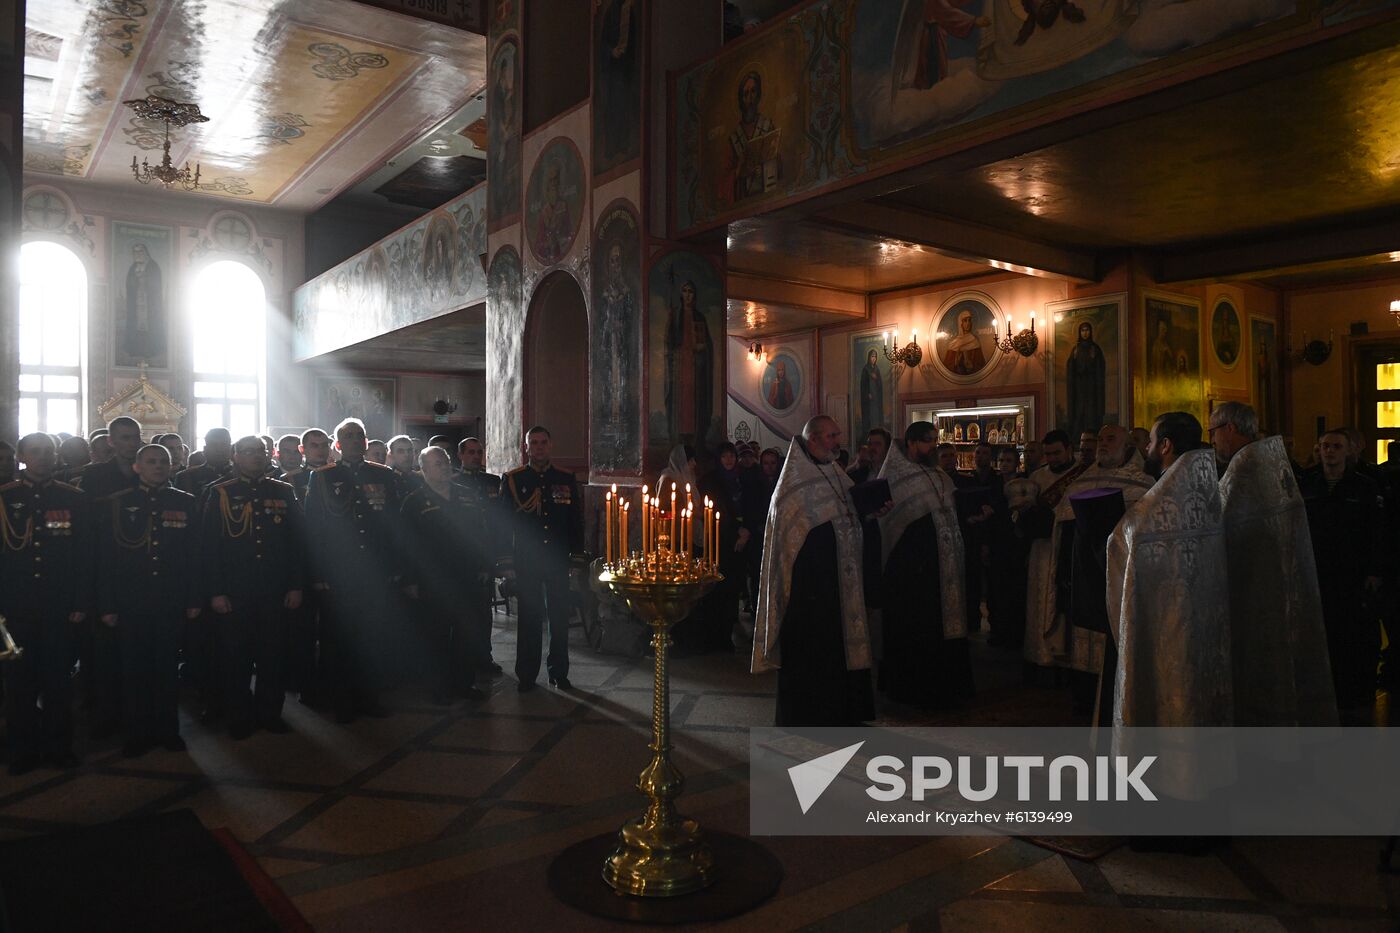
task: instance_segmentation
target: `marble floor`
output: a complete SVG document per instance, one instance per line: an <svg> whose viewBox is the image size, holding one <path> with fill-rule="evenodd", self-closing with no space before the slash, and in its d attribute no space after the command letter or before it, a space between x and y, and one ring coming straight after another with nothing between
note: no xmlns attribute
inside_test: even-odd
<svg viewBox="0 0 1400 933"><path fill-rule="evenodd" d="M552 899L544 880L552 856L576 841L613 829L640 809L632 784L645 760L651 698L650 661L594 654L574 629L572 694L541 688L522 696L508 672L485 701L442 709L408 689L390 696L391 717L343 726L291 700L285 715L295 732L234 742L184 716L188 753L152 752L136 760L122 759L114 742L79 747L85 762L76 772L38 770L17 779L0 775L0 839L182 807L192 808L208 828L229 828L319 931L570 930L627 929L576 912ZM737 930L979 931L992 930L1389 931L1400 916L1400 883L1377 869L1377 839L1243 839L1206 858L1140 853L1120 848L1094 862L1077 861L1018 839L993 837L822 839L764 839L784 865L785 879L776 899L722 927ZM742 656L706 655L674 662L672 698L678 760L688 779L683 809L709 827L740 833L747 829L747 727L772 723L774 679L749 675ZM974 644L981 694L955 722L1064 721L1070 713L1061 693L1021 687L1017 661ZM513 618L496 616L495 657L510 671L513 659ZM883 711L887 721L916 721L896 709Z"/></svg>

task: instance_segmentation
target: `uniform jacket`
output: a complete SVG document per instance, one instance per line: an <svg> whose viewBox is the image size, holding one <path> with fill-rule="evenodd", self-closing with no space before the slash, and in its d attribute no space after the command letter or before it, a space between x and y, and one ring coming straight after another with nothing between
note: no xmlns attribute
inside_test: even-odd
<svg viewBox="0 0 1400 933"><path fill-rule="evenodd" d="M0 613L16 617L89 611L93 596L93 554L88 497L76 487L54 480L38 484L23 476L0 488Z"/></svg>
<svg viewBox="0 0 1400 933"><path fill-rule="evenodd" d="M252 481L238 477L211 486L202 514L201 555L203 562L204 592L205 596L226 596L235 604L240 599L280 597L290 590L302 589L305 574L303 564L302 514L290 485L264 476Z"/></svg>
<svg viewBox="0 0 1400 933"><path fill-rule="evenodd" d="M447 498L441 497L425 484L403 500L402 511L406 549L404 583L418 585L429 598L447 599L469 587L492 569L495 554L490 547L484 519L485 505L463 486L453 483L449 484Z"/></svg>
<svg viewBox="0 0 1400 933"><path fill-rule="evenodd" d="M510 515L502 498L502 477L482 470L465 470L453 475L452 483L464 489L471 500L481 507L480 518L482 529L481 544L488 549L492 561L508 556L511 544L509 530Z"/></svg>
<svg viewBox="0 0 1400 933"><path fill-rule="evenodd" d="M98 572L98 614L152 612L173 612L200 606L195 541L199 531L194 496L167 486L152 488L139 484L97 504Z"/></svg>
<svg viewBox="0 0 1400 933"><path fill-rule="evenodd" d="M401 571L396 541L401 503L395 473L388 467L362 460L356 464L342 462L322 467L312 472L305 501L307 531L313 538L312 575L315 582L338 586L356 586L398 577Z"/></svg>
<svg viewBox="0 0 1400 933"><path fill-rule="evenodd" d="M502 483L502 499L511 516L510 530L517 567L524 561L548 558L563 559L582 550L583 539L581 502L577 483L573 475L550 466L541 472L527 464L506 474Z"/></svg>
<svg viewBox="0 0 1400 933"><path fill-rule="evenodd" d="M100 464L92 464L86 467L78 478L76 485L86 494L89 502L95 502L127 489L135 487L140 482L134 473L128 474L123 471L116 460L112 459Z"/></svg>

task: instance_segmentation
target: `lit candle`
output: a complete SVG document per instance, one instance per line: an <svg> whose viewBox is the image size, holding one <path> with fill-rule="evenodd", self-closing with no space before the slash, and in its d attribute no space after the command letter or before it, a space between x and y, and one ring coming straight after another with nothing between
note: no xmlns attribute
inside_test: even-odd
<svg viewBox="0 0 1400 933"><path fill-rule="evenodd" d="M917 327L912 332L912 338L911 342L917 346Z"/></svg>
<svg viewBox="0 0 1400 933"><path fill-rule="evenodd" d="M714 533L715 548L712 563L712 569L717 569L719 561L719 543L720 539L719 534L720 518L720 514L717 510L714 515Z"/></svg>
<svg viewBox="0 0 1400 933"><path fill-rule="evenodd" d="M679 524L677 510L677 496L675 484L673 482L672 486L670 508L670 518L671 522L670 535L670 546L672 553L676 552L678 548L677 534Z"/></svg>
<svg viewBox="0 0 1400 933"><path fill-rule="evenodd" d="M620 525L619 558L625 560L629 550L628 543L628 513L630 509L630 502L624 502L622 506Z"/></svg>
<svg viewBox="0 0 1400 933"><path fill-rule="evenodd" d="M608 492L605 496L605 545L606 563L610 566L613 562L613 541L612 530L613 508L613 492Z"/></svg>

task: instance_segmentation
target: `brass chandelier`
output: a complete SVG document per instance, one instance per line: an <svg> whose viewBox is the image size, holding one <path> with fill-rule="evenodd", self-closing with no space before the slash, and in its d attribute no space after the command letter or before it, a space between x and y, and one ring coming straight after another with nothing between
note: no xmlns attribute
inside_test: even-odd
<svg viewBox="0 0 1400 933"><path fill-rule="evenodd" d="M200 170L197 163L192 174L187 161L183 168L176 168L171 161L169 132L171 126L183 127L193 123L207 122L209 118L201 113L198 105L192 102L181 102L151 94L147 98L124 101L125 105L130 107L143 119L161 121L164 125L163 157L159 165L152 168L144 158L138 168L137 157L133 155L132 170L135 180L144 185L154 180L160 182L167 190L177 184L189 191L198 190Z"/></svg>

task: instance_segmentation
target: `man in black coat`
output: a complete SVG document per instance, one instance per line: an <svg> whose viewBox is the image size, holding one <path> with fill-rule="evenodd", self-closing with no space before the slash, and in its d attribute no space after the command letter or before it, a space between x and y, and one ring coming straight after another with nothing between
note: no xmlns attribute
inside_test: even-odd
<svg viewBox="0 0 1400 933"><path fill-rule="evenodd" d="M196 619L200 606L194 560L197 529L194 496L169 486L170 458L167 447L153 444L140 448L135 464L139 485L116 494L97 506L98 568L98 607L101 625L115 631L121 659L123 693L121 707L125 736L124 757L137 757L158 744L172 751L183 751L186 745L179 735L177 665L182 619Z"/></svg>
<svg viewBox="0 0 1400 933"><path fill-rule="evenodd" d="M343 420L334 433L341 460L312 472L305 501L307 532L314 544L311 550L311 579L323 595L323 642L337 720L348 724L358 715L385 716L378 698L383 672L382 659L400 633L386 630L394 619L387 609L394 604L394 590L401 571L395 543L401 503L394 471L364 458L368 440L362 422L354 418Z"/></svg>
<svg viewBox="0 0 1400 933"><path fill-rule="evenodd" d="M5 679L10 756L9 773L15 776L33 770L42 755L59 768L74 768L79 763L71 748L73 739L70 678L74 662L77 626L85 620L92 598L93 553L87 497L76 488L52 479L58 461L52 437L36 433L20 439L16 458L25 468L17 479L0 488L0 608L16 641L25 653L6 668Z"/></svg>
<svg viewBox="0 0 1400 933"><path fill-rule="evenodd" d="M443 449L429 446L419 455L424 484L407 496L402 507L407 556L404 581L411 597L421 600L427 618L432 667L432 690L434 701L444 705L455 695L481 700L486 694L474 686L477 674L488 669L490 628L489 605L482 600L484 581L490 577L494 561L482 535L485 506L463 485L453 482L451 460Z"/></svg>
<svg viewBox="0 0 1400 933"><path fill-rule="evenodd" d="M1319 439L1320 468L1306 472L1298 484L1307 509L1338 707L1346 721L1368 721L1374 702L1380 642L1376 597L1384 570L1383 507L1378 487L1347 463L1348 438L1342 430L1332 430Z"/></svg>
<svg viewBox="0 0 1400 933"><path fill-rule="evenodd" d="M230 432L226 428L218 427L206 432L203 450L205 457L203 464L185 470L177 478L177 487L199 499L209 487L228 478L234 474L234 467L230 460L231 450Z"/></svg>
<svg viewBox="0 0 1400 933"><path fill-rule="evenodd" d="M480 506L480 526L477 534L478 546L485 549L491 563L491 571L481 582L480 588L471 598L485 617L484 641L483 672L495 675L502 674L502 667L493 660L491 652L491 603L495 585L494 566L509 550L509 517L501 498L501 477L484 470L484 445L477 437L466 437L458 444L458 456L461 467L451 481L467 490L470 498Z"/></svg>
<svg viewBox="0 0 1400 933"><path fill-rule="evenodd" d="M550 465L551 437L546 427L536 426L527 431L525 448L529 463L506 474L502 484L502 497L506 506L512 509L513 561L519 600L516 671L519 692L533 691L539 670L546 614L551 634L547 664L550 684L565 690L572 688L569 680L568 629L571 607L569 592L569 558L582 550L582 509L575 477Z"/></svg>
<svg viewBox="0 0 1400 933"><path fill-rule="evenodd" d="M290 613L301 606L303 583L301 513L291 486L266 476L268 456L261 438L251 435L240 439L233 447L237 476L210 487L202 519L202 550L205 585L213 615L216 649L230 736L245 739L257 727L276 734L289 731L281 716L284 699ZM250 694L248 681L256 664L256 691Z"/></svg>

